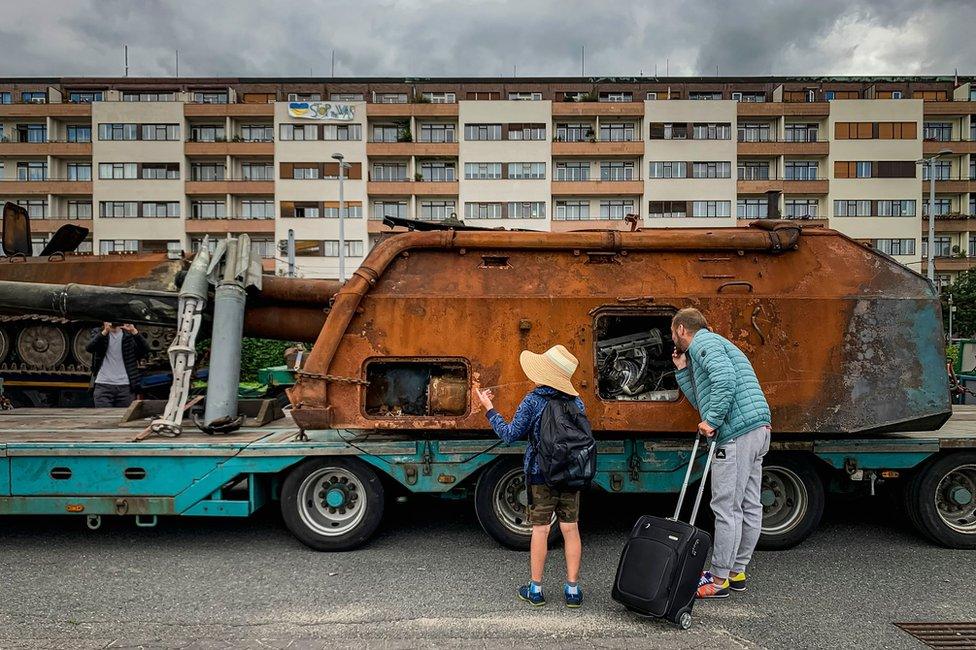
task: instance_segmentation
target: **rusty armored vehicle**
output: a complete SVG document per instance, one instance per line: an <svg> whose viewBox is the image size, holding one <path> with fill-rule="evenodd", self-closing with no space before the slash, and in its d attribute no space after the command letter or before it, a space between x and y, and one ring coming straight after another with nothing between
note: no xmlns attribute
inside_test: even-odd
<svg viewBox="0 0 976 650"><path fill-rule="evenodd" d="M86 440L85 459L122 453L159 480L108 486L49 482L46 471L71 469L64 457L38 456L6 500L0 491L0 512L24 512L24 495L58 495L28 512L77 505L93 517L118 513L117 495L124 489L126 514L244 516L277 499L287 526L303 543L320 550L344 550L366 543L382 519L386 494L391 490L472 496L478 520L502 544L524 549L529 538L519 447L498 446L474 394L477 387L494 387L496 407L509 418L530 385L519 368L518 353L563 344L581 361L575 379L600 445L595 486L611 493L670 492L679 489L698 417L674 381L669 324L675 310L689 305L701 308L714 330L734 341L752 360L772 408L774 436L763 479L764 525L762 543L768 548L788 548L808 536L820 522L826 488L852 481L870 491L886 482L902 482L909 517L919 530L942 545L976 547L976 438L961 414L935 435L951 415L939 297L930 282L892 259L831 230L799 228L795 222L763 221L746 228L544 233L485 229L395 220L390 224L410 228L380 240L346 283L265 276L261 289L249 289L242 330L245 334L315 342L289 393L290 416L263 426L248 425L221 437L188 430L149 456L152 441L132 442L131 431L112 434L111 413L53 419L48 435L18 424L18 415L0 416L0 444L11 460L57 445L61 425ZM170 291L103 291L100 287L0 282L0 311L29 310L99 320L123 311L125 319L151 324L173 324L177 295Z"/></svg>

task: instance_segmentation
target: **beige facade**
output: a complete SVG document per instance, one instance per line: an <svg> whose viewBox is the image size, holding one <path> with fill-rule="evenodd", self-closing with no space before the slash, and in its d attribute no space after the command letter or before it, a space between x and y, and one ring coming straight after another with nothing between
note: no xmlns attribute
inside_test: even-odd
<svg viewBox="0 0 976 650"><path fill-rule="evenodd" d="M630 228L624 217L635 215L641 227L733 227L756 218L783 216L813 227L828 226L883 249L911 267L922 271L929 183L915 160L941 152L936 173L936 269L943 282L976 259L976 191L976 100L969 79L917 78L908 79L621 80L161 80L0 80L0 184L4 198L22 203L31 212L38 247L65 222L90 227L92 235L82 250L96 253L155 250L194 251L202 237L248 232L267 269L286 270L278 248L292 230L298 243L297 272L310 277L338 276L339 186L336 152L352 166L345 173L347 277L385 230L383 215L438 221L454 215L471 225L561 231L579 228ZM319 101L342 107L344 120L290 117L289 101Z"/></svg>

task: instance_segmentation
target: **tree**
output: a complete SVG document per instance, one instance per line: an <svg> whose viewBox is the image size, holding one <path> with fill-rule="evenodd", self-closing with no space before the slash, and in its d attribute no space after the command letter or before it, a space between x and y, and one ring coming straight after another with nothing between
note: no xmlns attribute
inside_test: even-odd
<svg viewBox="0 0 976 650"><path fill-rule="evenodd" d="M941 299L944 325L947 332L949 313L948 297L951 293L956 309L953 316L953 335L957 337L973 337L976 333L976 269L972 269L960 273L950 285L942 290Z"/></svg>

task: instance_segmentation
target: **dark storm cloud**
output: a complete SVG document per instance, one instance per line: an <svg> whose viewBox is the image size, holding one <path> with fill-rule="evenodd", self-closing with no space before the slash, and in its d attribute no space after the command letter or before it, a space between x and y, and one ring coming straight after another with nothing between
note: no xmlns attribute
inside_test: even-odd
<svg viewBox="0 0 976 650"><path fill-rule="evenodd" d="M186 76L329 76L332 48L336 50L336 76L510 76L579 75L581 45L586 47L586 75L614 75L673 74L729 75L810 74L944 74L973 72L976 48L970 32L976 18L976 3L965 0L748 0L606 2L511 0L452 1L432 0L254 1L46 0L40 4L5 0L0 31L8 65L0 74L40 76L119 75L122 67L122 43L128 44L131 76L172 76L176 49L180 51L180 74Z"/></svg>

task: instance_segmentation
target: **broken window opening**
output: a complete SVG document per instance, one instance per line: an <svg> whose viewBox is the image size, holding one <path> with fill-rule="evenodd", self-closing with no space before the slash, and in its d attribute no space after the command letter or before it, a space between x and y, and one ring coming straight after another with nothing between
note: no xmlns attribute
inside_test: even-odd
<svg viewBox="0 0 976 650"><path fill-rule="evenodd" d="M369 384L366 388L365 411L368 416L379 417L412 417L459 416L466 414L469 402L468 368L465 363L455 360L418 360L414 361L384 361L367 363L366 378Z"/></svg>
<svg viewBox="0 0 976 650"><path fill-rule="evenodd" d="M594 329L596 360L598 372L598 394L601 399L621 401L678 401L679 395L674 366L671 357L674 347L670 335L670 325L672 313L658 313L652 314L625 314L601 315L596 318Z"/></svg>

